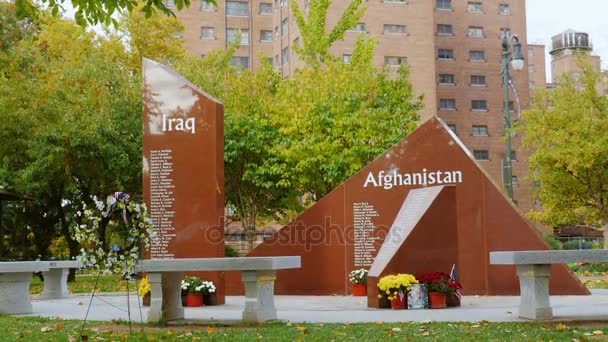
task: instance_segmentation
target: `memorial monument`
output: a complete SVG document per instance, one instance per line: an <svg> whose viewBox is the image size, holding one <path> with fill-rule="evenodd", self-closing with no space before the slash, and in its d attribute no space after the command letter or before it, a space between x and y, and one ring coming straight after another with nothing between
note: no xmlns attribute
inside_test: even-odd
<svg viewBox="0 0 608 342"><path fill-rule="evenodd" d="M223 217L224 212L223 139L223 105L169 68L145 58L143 64L143 190L144 198L154 224L154 231L157 237L152 243L150 253L147 257L156 259L224 257L224 240ZM219 304L224 303L224 272L200 272L198 276L213 281L217 288L216 296Z"/></svg>
<svg viewBox="0 0 608 342"><path fill-rule="evenodd" d="M376 259L388 231L398 226L406 232L390 252L383 268L400 273L415 273L437 271L449 272L452 264L456 264L465 295L519 295L519 282L514 267L489 265L489 252L505 250L531 250L550 249L539 232L530 225L504 193L503 187L493 182L458 138L439 118L433 117L377 158L248 254L254 256L301 255L302 269L278 271L275 289L276 294L310 295L349 294L348 272L359 268L370 268ZM586 289L565 265L552 265L550 289L552 294L589 294ZM240 294L243 290L237 286L238 274L227 274L229 294ZM415 197L406 200L413 189L422 189ZM407 216L398 216L403 207ZM368 287L374 287L372 274Z"/></svg>

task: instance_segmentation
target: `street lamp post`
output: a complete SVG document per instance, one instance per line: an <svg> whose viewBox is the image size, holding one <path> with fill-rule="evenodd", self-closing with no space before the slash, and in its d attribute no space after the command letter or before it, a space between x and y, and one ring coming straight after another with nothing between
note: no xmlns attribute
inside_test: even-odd
<svg viewBox="0 0 608 342"><path fill-rule="evenodd" d="M516 71L522 70L524 66L524 58L521 51L521 44L517 35L513 35L510 37L505 33L502 39L502 71L504 99L503 107L504 111L506 148L503 169L503 181L507 190L509 199L513 198L512 170L511 147L511 136L510 132L511 128L511 119L509 101L509 65ZM513 41L513 54L508 50Z"/></svg>

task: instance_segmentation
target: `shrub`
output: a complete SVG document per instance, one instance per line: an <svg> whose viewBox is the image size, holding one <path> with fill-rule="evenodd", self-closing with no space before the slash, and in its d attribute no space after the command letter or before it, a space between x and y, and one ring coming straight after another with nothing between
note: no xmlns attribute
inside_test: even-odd
<svg viewBox="0 0 608 342"><path fill-rule="evenodd" d="M591 249L591 243L586 241L578 240L570 240L563 243L563 249L570 250L587 249Z"/></svg>
<svg viewBox="0 0 608 342"><path fill-rule="evenodd" d="M225 257L238 257L240 256L238 252L231 246L227 244L225 244Z"/></svg>
<svg viewBox="0 0 608 342"><path fill-rule="evenodd" d="M555 238L555 236L550 234L546 234L544 237L545 242L550 245L553 250L560 250L562 249L562 245L560 241Z"/></svg>

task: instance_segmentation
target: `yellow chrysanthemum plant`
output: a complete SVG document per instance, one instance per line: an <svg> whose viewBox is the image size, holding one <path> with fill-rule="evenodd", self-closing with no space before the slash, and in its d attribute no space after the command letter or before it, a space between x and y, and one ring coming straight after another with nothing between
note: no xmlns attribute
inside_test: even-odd
<svg viewBox="0 0 608 342"><path fill-rule="evenodd" d="M148 277L144 277L139 283L138 289L138 293L140 297L144 297L145 295L150 294L151 290L151 286L147 278Z"/></svg>
<svg viewBox="0 0 608 342"><path fill-rule="evenodd" d="M398 297L400 291L405 294L411 289L411 285L420 283L413 275L409 274L398 274L396 275L388 275L383 277L379 279L378 283L379 293L378 297L381 298L385 295L389 300L393 300L397 295Z"/></svg>

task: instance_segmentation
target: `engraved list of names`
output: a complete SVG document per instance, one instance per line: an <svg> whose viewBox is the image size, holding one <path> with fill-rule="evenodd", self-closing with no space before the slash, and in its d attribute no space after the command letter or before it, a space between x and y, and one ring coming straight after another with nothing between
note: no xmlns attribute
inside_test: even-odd
<svg viewBox="0 0 608 342"><path fill-rule="evenodd" d="M175 187L173 177L173 171L172 150L168 149L150 150L150 216L153 222L156 239L152 239L151 246L151 258L163 259L174 258L175 254L169 252L169 245L176 235L173 219L175 214L174 204L175 200L174 193Z"/></svg>
<svg viewBox="0 0 608 342"><path fill-rule="evenodd" d="M354 235L355 239L354 250L354 260L355 266L371 266L373 262L373 258L372 253L375 251L372 234L375 227L371 219L378 216L378 212L376 211L374 206L366 202L353 202Z"/></svg>

